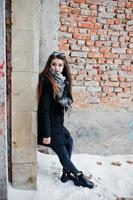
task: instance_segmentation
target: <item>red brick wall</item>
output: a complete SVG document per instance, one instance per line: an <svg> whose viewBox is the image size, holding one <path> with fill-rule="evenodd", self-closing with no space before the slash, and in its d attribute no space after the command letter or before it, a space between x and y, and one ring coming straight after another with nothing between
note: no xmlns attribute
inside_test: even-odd
<svg viewBox="0 0 133 200"><path fill-rule="evenodd" d="M116 0L112 1L100 0L99 1L93 0L62 0L60 7L59 50L64 52L68 55L69 63L71 68L73 80L73 89L75 105L82 108L101 107L105 106L107 108L120 108L133 109L133 13L132 15L133 7L133 1L131 0L124 1Z"/></svg>

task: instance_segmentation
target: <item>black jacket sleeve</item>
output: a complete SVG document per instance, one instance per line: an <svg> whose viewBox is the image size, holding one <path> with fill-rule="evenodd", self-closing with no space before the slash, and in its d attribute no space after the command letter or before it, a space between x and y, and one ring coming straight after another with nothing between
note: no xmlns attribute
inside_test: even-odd
<svg viewBox="0 0 133 200"><path fill-rule="evenodd" d="M42 85L42 91L38 105L38 132L39 132L38 134L42 137L50 137L51 133L51 129L50 112L50 104L52 96L52 86L50 82L46 81L45 80L44 78Z"/></svg>

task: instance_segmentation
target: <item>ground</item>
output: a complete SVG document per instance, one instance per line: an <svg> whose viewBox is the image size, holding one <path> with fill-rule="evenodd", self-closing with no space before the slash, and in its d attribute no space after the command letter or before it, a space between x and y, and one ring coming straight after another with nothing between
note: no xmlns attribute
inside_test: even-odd
<svg viewBox="0 0 133 200"><path fill-rule="evenodd" d="M71 180L66 183L62 183L59 178L60 177L62 168L56 155L51 155L38 152L37 151L38 166L37 191L29 191L23 190L13 189L9 183L9 193L8 191L9 200L18 200L18 195L20 200L63 200L74 200L72 199L79 200L115 200L121 197L128 199L129 198L133 200L133 155L129 154L125 155L115 155L107 156L83 154L72 154L72 160L79 170L82 170L95 184L95 188L90 190L91 189L75 186Z"/></svg>

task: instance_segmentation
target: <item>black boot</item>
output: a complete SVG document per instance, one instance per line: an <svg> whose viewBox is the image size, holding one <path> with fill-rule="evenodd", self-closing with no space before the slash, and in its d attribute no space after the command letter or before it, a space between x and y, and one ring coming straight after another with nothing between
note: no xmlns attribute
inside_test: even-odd
<svg viewBox="0 0 133 200"><path fill-rule="evenodd" d="M69 172L63 172L63 173L60 179L63 183L67 182L69 180L73 180L74 182L75 178L74 175L73 175Z"/></svg>
<svg viewBox="0 0 133 200"><path fill-rule="evenodd" d="M80 174L75 176L74 184L77 186L87 187L91 189L94 187L94 183L90 181L85 177L81 171L78 173Z"/></svg>

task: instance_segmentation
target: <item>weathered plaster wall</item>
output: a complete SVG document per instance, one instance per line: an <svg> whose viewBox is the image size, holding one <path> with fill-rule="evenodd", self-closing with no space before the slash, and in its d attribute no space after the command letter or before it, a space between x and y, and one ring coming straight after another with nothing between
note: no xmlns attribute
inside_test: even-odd
<svg viewBox="0 0 133 200"><path fill-rule="evenodd" d="M7 129L6 111L6 74L5 49L5 2L4 0L0 0L0 200L6 200L7 198Z"/></svg>

